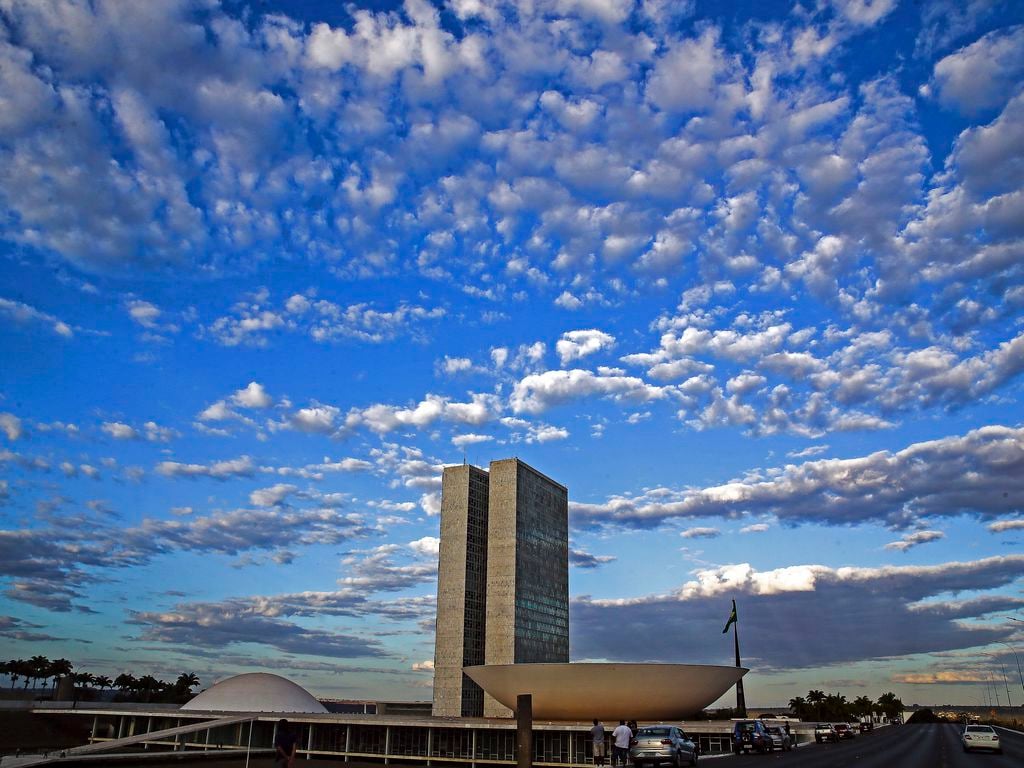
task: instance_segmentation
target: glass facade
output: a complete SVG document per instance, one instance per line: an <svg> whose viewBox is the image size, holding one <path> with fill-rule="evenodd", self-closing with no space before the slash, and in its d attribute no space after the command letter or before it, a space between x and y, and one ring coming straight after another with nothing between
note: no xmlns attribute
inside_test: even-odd
<svg viewBox="0 0 1024 768"><path fill-rule="evenodd" d="M568 589L568 529L567 490L520 462L517 475L516 535L515 646L515 663L569 662Z"/></svg>
<svg viewBox="0 0 1024 768"><path fill-rule="evenodd" d="M483 665L485 658L485 611L486 607L488 506L489 494L488 477L486 473L473 467L469 473L467 501L467 520L463 652L464 666ZM483 689L463 673L461 714L465 717L481 716L483 712Z"/></svg>

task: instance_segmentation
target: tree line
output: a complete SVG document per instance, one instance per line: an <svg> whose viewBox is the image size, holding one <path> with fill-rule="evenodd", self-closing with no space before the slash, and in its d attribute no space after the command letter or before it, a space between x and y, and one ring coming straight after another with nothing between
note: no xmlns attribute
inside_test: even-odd
<svg viewBox="0 0 1024 768"><path fill-rule="evenodd" d="M129 673L122 673L113 679L105 675L96 675L83 671L75 672L73 663L65 658L51 660L44 656L38 655L28 659L22 659L0 662L0 674L9 676L11 690L21 681L23 689L28 689L30 681L34 690L42 680L44 687L55 690L60 678L69 677L78 689L95 689L102 693L105 689L119 689L121 700L162 701L166 702L185 701L192 697L192 689L201 683L196 673L182 672L173 683L161 680L151 675L135 676Z"/></svg>
<svg viewBox="0 0 1024 768"><path fill-rule="evenodd" d="M892 692L883 693L876 701L867 696L861 696L849 702L844 694L836 693L827 694L820 690L811 689L806 696L798 696L790 699L789 706L793 715L802 720L812 720L846 722L878 714L884 715L890 721L898 719L904 708L903 702Z"/></svg>

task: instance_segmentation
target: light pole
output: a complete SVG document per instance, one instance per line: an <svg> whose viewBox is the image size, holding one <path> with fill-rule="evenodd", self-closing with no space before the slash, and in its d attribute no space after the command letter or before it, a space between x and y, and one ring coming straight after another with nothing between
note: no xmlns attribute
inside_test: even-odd
<svg viewBox="0 0 1024 768"><path fill-rule="evenodd" d="M1000 705L998 699L998 681L996 677L992 682L993 690L995 697L995 706L997 709ZM993 654L986 652L981 652L985 655L991 658L995 659L997 658ZM1009 696L1007 696L1008 700L1008 707L1009 705ZM1005 679L1005 669L1004 671L1004 681ZM1008 694L1008 688L1007 691Z"/></svg>
<svg viewBox="0 0 1024 768"><path fill-rule="evenodd" d="M1010 700L1010 683L1007 682L1007 670L1006 665L1002 664L1002 659L993 653L983 650L982 653L997 662L1002 673L1002 684L1007 690L1007 707L1013 707L1013 701ZM999 680L997 677L994 682L996 706L998 708L999 692Z"/></svg>
<svg viewBox="0 0 1024 768"><path fill-rule="evenodd" d="M1024 692L1024 674L1022 674L1020 660L1016 650L1012 645L1002 641L996 641L999 643L1009 648L1013 653L1016 663L1018 669L1018 673L1022 689Z"/></svg>

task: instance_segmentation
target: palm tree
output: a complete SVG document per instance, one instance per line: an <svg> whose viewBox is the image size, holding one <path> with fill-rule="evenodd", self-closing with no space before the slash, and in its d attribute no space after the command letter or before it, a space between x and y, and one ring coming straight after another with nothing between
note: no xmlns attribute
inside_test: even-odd
<svg viewBox="0 0 1024 768"><path fill-rule="evenodd" d="M45 656L37 655L32 657L29 661L32 669L31 676L34 682L40 679L46 680L49 676L50 660ZM32 688L36 688L35 683Z"/></svg>
<svg viewBox="0 0 1024 768"><path fill-rule="evenodd" d="M23 689L27 690L30 679L32 679L32 675L34 667L31 661L27 660L17 660L15 663L17 670L16 675L24 680Z"/></svg>
<svg viewBox="0 0 1024 768"><path fill-rule="evenodd" d="M873 701L867 696L862 695L856 698L853 702L854 713L859 717L870 716L873 708Z"/></svg>
<svg viewBox="0 0 1024 768"><path fill-rule="evenodd" d="M67 675L71 675L74 668L72 662L66 659L62 658L49 663L47 671L48 677L53 678L53 687L56 687L59 678Z"/></svg>
<svg viewBox="0 0 1024 768"><path fill-rule="evenodd" d="M190 693L192 688L199 685L200 681L198 677L195 673L187 673L183 672L179 676L175 684L175 689L181 693Z"/></svg>
<svg viewBox="0 0 1024 768"><path fill-rule="evenodd" d="M93 682L99 689L101 693L104 689L113 686L113 681L109 677L104 675L100 675L95 677Z"/></svg>
<svg viewBox="0 0 1024 768"><path fill-rule="evenodd" d="M114 687L118 688L124 693L136 690L138 686L138 681L134 676L129 673L122 673L117 676L113 682Z"/></svg>
<svg viewBox="0 0 1024 768"><path fill-rule="evenodd" d="M903 702L892 692L887 692L879 697L877 701L877 705L880 711L884 713L889 720L891 722L897 719L904 706Z"/></svg>
<svg viewBox="0 0 1024 768"><path fill-rule="evenodd" d="M826 699L824 692L820 690L813 689L808 692L806 699L809 705L816 707L817 716L819 720L822 719L822 707Z"/></svg>
<svg viewBox="0 0 1024 768"><path fill-rule="evenodd" d="M166 684L150 675L145 675L138 679L137 684L140 691L143 695L143 700L147 702L150 701L153 692L157 691Z"/></svg>
<svg viewBox="0 0 1024 768"><path fill-rule="evenodd" d="M849 716L850 705L845 696L846 695L838 694L827 694L825 701L826 719L838 721L846 721Z"/></svg>
<svg viewBox="0 0 1024 768"><path fill-rule="evenodd" d="M806 712L808 708L808 702L804 697L798 696L790 699L789 704L790 710L794 716L802 720L805 719Z"/></svg>

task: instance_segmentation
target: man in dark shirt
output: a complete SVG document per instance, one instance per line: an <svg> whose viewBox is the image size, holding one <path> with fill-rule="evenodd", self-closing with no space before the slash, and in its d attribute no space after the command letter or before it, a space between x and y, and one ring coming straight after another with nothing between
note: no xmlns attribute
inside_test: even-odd
<svg viewBox="0 0 1024 768"><path fill-rule="evenodd" d="M275 768L293 768L297 747L298 736L292 732L286 719L282 719L278 721L275 743L275 760L274 764Z"/></svg>
<svg viewBox="0 0 1024 768"><path fill-rule="evenodd" d="M592 743L592 752L595 766L603 767L605 764L605 733L603 724L596 719L593 719L593 726L590 731Z"/></svg>

